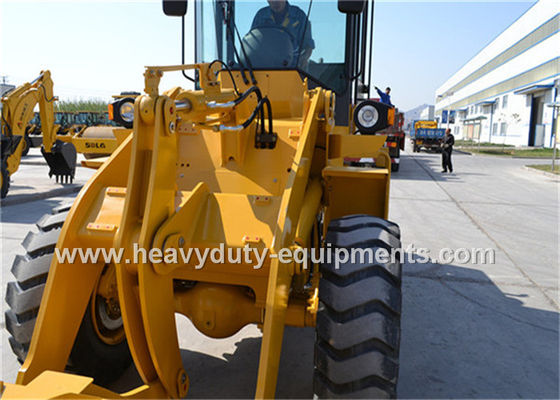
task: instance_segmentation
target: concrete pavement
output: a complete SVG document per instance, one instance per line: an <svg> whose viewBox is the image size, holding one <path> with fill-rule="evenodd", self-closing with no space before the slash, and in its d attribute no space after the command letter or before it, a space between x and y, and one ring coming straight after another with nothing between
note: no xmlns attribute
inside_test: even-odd
<svg viewBox="0 0 560 400"><path fill-rule="evenodd" d="M25 202L50 198L78 192L85 182L93 175L95 171L81 166L81 160L84 160L83 155L79 154L78 157L75 177L72 184L67 184L57 183L54 177L50 178L48 177L49 168L41 153L39 148L31 148L27 156L22 158L19 169L13 175L10 180L10 186L8 196L0 201L0 206L6 206L18 204Z"/></svg>
<svg viewBox="0 0 560 400"><path fill-rule="evenodd" d="M523 169L527 160L454 154L454 174L441 174L440 155L423 153L404 155L399 173L393 176L390 218L400 224L405 248L412 243L417 247L426 247L436 256L442 247L459 248L493 248L496 252L495 265L408 264L404 266L403 308L399 398L558 398L558 322L558 181Z"/></svg>
<svg viewBox="0 0 560 400"><path fill-rule="evenodd" d="M403 155L400 172L393 174L390 219L400 224L405 248L411 244L429 249L434 259L441 248L494 248L497 262L493 265L408 263L404 266L401 365L398 391L401 398L558 398L558 347L558 180L524 170L525 160L480 156L454 155L455 174L440 174L440 156L436 154L415 153ZM209 339L198 333L186 318L177 316L183 361L191 382L190 397L245 398L254 396L261 333L253 326L246 327L231 338L219 340ZM312 376L314 331L310 329L286 328L277 396L285 398L310 398L312 394ZM72 198L59 197L46 200L2 207L2 289L11 277L9 271L15 252L23 252L19 243L38 218L53 207ZM2 328L2 368L0 379L14 382L18 365L9 348L6 331ZM138 384L137 374L132 368L113 388L121 390ZM27 168L17 172L25 180Z"/></svg>

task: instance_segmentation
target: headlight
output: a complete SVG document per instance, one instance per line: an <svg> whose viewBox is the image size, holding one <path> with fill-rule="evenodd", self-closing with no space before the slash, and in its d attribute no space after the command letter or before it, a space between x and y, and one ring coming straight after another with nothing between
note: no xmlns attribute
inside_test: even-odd
<svg viewBox="0 0 560 400"><path fill-rule="evenodd" d="M366 105L359 110L357 114L357 118L360 124L361 125L366 128L371 128L375 125L379 118L379 114L377 110L371 105Z"/></svg>
<svg viewBox="0 0 560 400"><path fill-rule="evenodd" d="M134 112L134 103L135 99L132 97L126 97L118 99L109 105L108 111L109 115L109 119L112 120L119 125L128 128L133 128Z"/></svg>
<svg viewBox="0 0 560 400"><path fill-rule="evenodd" d="M132 123L134 119L134 106L133 102L124 102L120 105L119 112L123 121L124 121L128 123Z"/></svg>
<svg viewBox="0 0 560 400"><path fill-rule="evenodd" d="M389 115L393 109L393 108L385 104L371 100L366 100L358 104L354 110L354 124L361 134L365 134L368 135L373 134L389 126L388 119L389 121Z"/></svg>

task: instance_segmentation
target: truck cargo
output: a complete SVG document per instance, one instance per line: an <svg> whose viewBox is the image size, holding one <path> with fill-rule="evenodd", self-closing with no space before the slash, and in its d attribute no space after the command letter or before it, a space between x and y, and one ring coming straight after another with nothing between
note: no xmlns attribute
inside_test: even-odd
<svg viewBox="0 0 560 400"><path fill-rule="evenodd" d="M400 151L405 149L405 133L403 129L404 119L404 114L396 110L393 124L387 128L378 132L378 134L387 136L386 137L385 147L387 147L389 151L389 155L391 159L391 170L396 173L399 169L400 163Z"/></svg>
<svg viewBox="0 0 560 400"><path fill-rule="evenodd" d="M433 150L439 152L441 151L441 144L445 133L445 129L439 128L437 121L432 121L420 120L414 122L412 132L411 130L410 136L413 147L413 152L419 152L423 147L427 150Z"/></svg>

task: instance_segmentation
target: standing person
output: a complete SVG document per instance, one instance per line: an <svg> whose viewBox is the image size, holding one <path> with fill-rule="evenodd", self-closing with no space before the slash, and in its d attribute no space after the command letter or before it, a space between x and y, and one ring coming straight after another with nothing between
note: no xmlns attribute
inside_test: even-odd
<svg viewBox="0 0 560 400"><path fill-rule="evenodd" d="M442 166L443 168L442 173L450 172L451 173L453 172L453 168L451 159L454 142L454 137L451 133L451 129L447 128L445 134L443 141L441 145L442 149Z"/></svg>
<svg viewBox="0 0 560 400"><path fill-rule="evenodd" d="M392 107L393 107L393 104L391 102L390 96L391 88L389 87L387 87L384 94L379 88L375 86L375 88L380 97L382 103L386 104Z"/></svg>

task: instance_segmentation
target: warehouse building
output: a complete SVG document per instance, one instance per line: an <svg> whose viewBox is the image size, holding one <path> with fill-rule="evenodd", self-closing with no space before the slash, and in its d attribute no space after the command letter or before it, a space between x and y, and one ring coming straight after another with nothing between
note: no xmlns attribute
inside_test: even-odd
<svg viewBox="0 0 560 400"><path fill-rule="evenodd" d="M457 138L500 144L504 143L519 146L551 147L557 118L553 108L547 106L560 100L560 2L552 0L540 0L477 54L436 91L435 113L442 126L451 128Z"/></svg>
<svg viewBox="0 0 560 400"><path fill-rule="evenodd" d="M3 94L15 88L15 86L13 85L8 84L4 83L0 83L0 96L1 96L5 95Z"/></svg>
<svg viewBox="0 0 560 400"><path fill-rule="evenodd" d="M427 105L420 113L420 120L434 120L435 116L434 111L435 113L435 107L432 105Z"/></svg>

